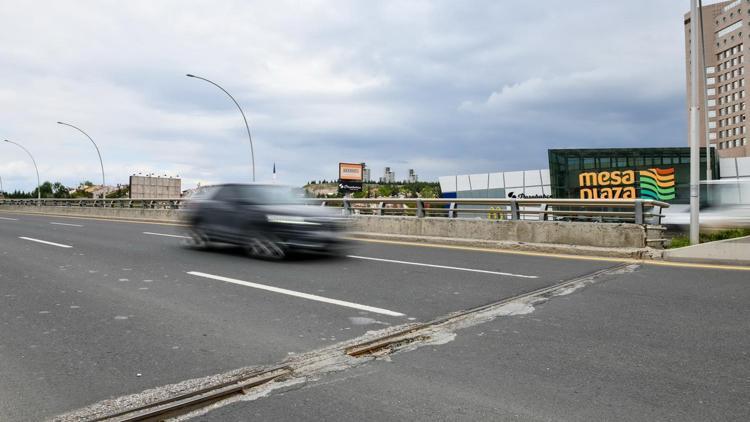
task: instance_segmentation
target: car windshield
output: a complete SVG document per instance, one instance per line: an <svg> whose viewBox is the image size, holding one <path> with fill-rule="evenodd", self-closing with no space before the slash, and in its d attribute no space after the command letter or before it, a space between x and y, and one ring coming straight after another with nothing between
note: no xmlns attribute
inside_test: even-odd
<svg viewBox="0 0 750 422"><path fill-rule="evenodd" d="M245 185L243 186L237 186L237 194L239 198L251 201L255 203L272 205L287 204L298 204L302 203L302 198L296 195L292 188L284 186L263 186Z"/></svg>

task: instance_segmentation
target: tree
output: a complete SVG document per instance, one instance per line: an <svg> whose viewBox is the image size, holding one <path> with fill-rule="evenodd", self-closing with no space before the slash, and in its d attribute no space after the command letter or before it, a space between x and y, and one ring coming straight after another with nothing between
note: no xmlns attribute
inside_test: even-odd
<svg viewBox="0 0 750 422"><path fill-rule="evenodd" d="M437 193L435 189L431 186L424 186L419 192L419 196L422 198L437 198Z"/></svg>
<svg viewBox="0 0 750 422"><path fill-rule="evenodd" d="M59 182L55 182L52 187L53 191L53 197L56 198L70 198L69 189L61 183Z"/></svg>

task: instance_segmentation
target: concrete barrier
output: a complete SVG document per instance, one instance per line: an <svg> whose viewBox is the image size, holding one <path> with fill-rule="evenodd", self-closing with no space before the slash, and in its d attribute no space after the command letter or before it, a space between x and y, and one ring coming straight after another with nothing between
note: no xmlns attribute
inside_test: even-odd
<svg viewBox="0 0 750 422"><path fill-rule="evenodd" d="M0 211L17 212L27 214L37 214L52 215L118 219L131 220L138 220L158 222L166 222L175 223L179 221L179 210L171 209L117 208L80 207L30 206L21 206L1 205Z"/></svg>
<svg viewBox="0 0 750 422"><path fill-rule="evenodd" d="M359 216L354 220L353 228L356 232L375 233L423 237L459 238L496 241L587 246L606 248L646 248L646 228L641 225L622 223L557 222L547 221L522 221L471 219L423 218Z"/></svg>

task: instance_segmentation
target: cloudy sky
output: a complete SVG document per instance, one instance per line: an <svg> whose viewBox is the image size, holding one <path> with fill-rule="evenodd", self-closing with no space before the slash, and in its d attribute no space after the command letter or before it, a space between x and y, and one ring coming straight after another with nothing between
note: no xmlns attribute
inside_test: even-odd
<svg viewBox="0 0 750 422"><path fill-rule="evenodd" d="M367 162L376 177L389 164L401 179L413 167L422 179L435 180L441 175L547 168L547 148L655 146L686 146L685 83L682 14L690 7L687 1L659 0L600 1L592 0L514 2L494 1L184 1L0 1L0 137L24 144L37 159L42 179L74 185L83 180L101 180L96 150L82 134L55 122L66 121L85 129L101 147L108 182L127 183L128 175L140 172L181 176L185 187L217 182L250 181L250 148L241 116L229 98L209 83L183 76L190 72L216 81L234 95L247 114L254 140L258 181L270 180L274 161L281 181L291 184L336 177L338 161ZM7 190L32 190L36 182L32 164L21 149L0 142L0 175Z"/></svg>

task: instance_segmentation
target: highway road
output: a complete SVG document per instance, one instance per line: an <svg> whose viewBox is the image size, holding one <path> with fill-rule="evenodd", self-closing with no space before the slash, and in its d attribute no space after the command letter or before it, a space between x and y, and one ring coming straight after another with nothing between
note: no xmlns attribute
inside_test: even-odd
<svg viewBox="0 0 750 422"><path fill-rule="evenodd" d="M378 242L357 242L348 256L338 258L312 257L273 262L246 258L237 248L219 247L203 252L180 247L182 227L171 225L0 213L0 375L0 420L42 420L104 400L253 365L271 365L297 355L364 335L368 331L431 320L611 268L595 282L557 293L547 303L465 329L442 345L432 344L379 361L312 378L259 400L238 402L196 417L200 420L293 419L446 419L597 420L643 416L679 420L705 420L705 416L725 415L727 420L750 416L750 323L750 272L718 268L629 264L610 260L511 253Z"/></svg>

